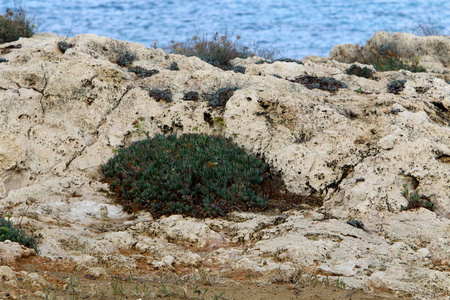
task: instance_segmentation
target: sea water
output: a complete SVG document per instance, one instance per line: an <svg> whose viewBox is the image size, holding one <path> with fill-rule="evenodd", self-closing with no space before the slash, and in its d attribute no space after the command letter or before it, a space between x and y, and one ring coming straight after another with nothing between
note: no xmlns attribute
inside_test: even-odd
<svg viewBox="0 0 450 300"><path fill-rule="evenodd" d="M450 0L432 0L407 1L393 0L389 1L381 0L368 1L358 0L231 0L120 0L24 0L18 3L33 14L38 25L38 32L51 32L66 36L88 33L139 43L149 46L155 44L161 47L169 45L171 41L183 41L195 35L211 35L217 32L231 36L241 35L243 44L270 50L279 50L279 57L302 58L308 55L328 56L332 48L338 44L350 43L363 45L376 31L385 30L391 32L415 32L418 24L432 25L443 34L450 35ZM1 14L8 7L14 7L15 0L2 0Z"/></svg>

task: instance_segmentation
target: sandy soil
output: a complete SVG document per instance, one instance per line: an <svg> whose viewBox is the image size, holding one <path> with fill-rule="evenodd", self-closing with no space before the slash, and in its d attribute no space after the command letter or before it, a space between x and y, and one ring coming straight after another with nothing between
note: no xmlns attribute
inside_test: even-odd
<svg viewBox="0 0 450 300"><path fill-rule="evenodd" d="M34 286L25 283L22 277L18 276L19 285L15 288L0 284L0 299L146 299L155 299L159 298L176 299L257 299L261 300L284 299L400 299L389 293L366 294L362 291L344 289L341 283L315 279L303 280L294 283L285 281L282 274L273 274L268 277L261 277L257 274L245 273L232 273L222 274L210 270L191 273L194 270L169 270L151 271L142 263L134 270L109 269L107 275L96 277L76 268L75 264L69 260L63 259L52 261L46 258L36 256L22 259L12 267L15 272L25 271L29 273L36 272L48 282L48 287Z"/></svg>

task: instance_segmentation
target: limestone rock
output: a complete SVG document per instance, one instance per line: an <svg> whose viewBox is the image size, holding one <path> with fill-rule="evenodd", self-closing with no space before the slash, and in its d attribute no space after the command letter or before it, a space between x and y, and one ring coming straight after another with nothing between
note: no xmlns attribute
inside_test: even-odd
<svg viewBox="0 0 450 300"><path fill-rule="evenodd" d="M42 288L46 288L49 284L42 276L36 273L31 273L24 277L23 282L30 285L35 288L42 289Z"/></svg>
<svg viewBox="0 0 450 300"><path fill-rule="evenodd" d="M38 245L41 255L51 258L72 258L77 266L95 277L103 274L101 270L94 270L100 263L112 268L134 269L142 259L157 268L198 267L210 264L228 270L248 269L257 272L272 272L278 270L291 274L300 271L331 276L343 276L346 284L368 290L386 289L404 295L438 299L448 294L448 278L450 227L450 146L450 97L448 47L448 37L417 37L407 34L376 33L367 46L340 46L334 49L330 58L307 57L299 64L287 62L255 65L256 59L236 60L232 64L246 67L245 74L223 71L196 58L164 53L161 49L150 49L140 45L92 35L80 35L66 40L75 45L63 54L56 47L62 38L54 34L41 34L17 41L23 46L1 56L8 60L0 70L0 210L19 219L40 238ZM322 207L311 210L294 209L279 213L236 212L223 219L201 220L176 215L155 219L147 212L128 214L115 202L101 172L102 165L114 155L114 151L143 138L132 124L138 120L150 135L196 133L225 135L247 151L263 158L281 178L289 191L300 196L314 196L323 200ZM346 74L350 61L386 44L394 46L403 55L419 55L421 64L435 73L379 72L371 79ZM202 97L224 87L240 87L223 107L211 107L207 101L184 101L184 93L195 91ZM313 88L289 81L303 75L335 78L348 86L333 92ZM131 65L160 71L149 78L140 78L115 62L122 51L133 53L137 58ZM417 191L422 199L433 203L437 210L418 209L404 210L409 200L404 195L404 184L411 192ZM170 89L173 102L157 101L147 93L150 88ZM387 85L394 80L406 80L404 89L397 94L388 93ZM211 119L222 117L226 126L215 126ZM166 70L173 61L178 63L180 71ZM353 227L349 220L359 220L365 226Z"/></svg>
<svg viewBox="0 0 450 300"><path fill-rule="evenodd" d="M18 285L18 283L16 275L12 269L10 267L6 266L0 266L0 283L3 285L10 287L17 287Z"/></svg>
<svg viewBox="0 0 450 300"><path fill-rule="evenodd" d="M32 256L36 255L36 251L33 249L28 248L15 242L12 242L8 240L7 240L3 242L0 242L0 264L3 265L10 265L17 261L19 258Z"/></svg>
<svg viewBox="0 0 450 300"><path fill-rule="evenodd" d="M420 64L430 71L436 71L441 72L450 67L450 59L448 55L450 51L450 36L418 36L408 33L394 33L390 34L384 31L380 31L375 33L369 41L362 47L355 45L348 44L335 46L330 53L330 58L342 62L351 63L355 61L363 61L385 51L390 50L396 53L402 57L413 59L417 56L420 60Z"/></svg>

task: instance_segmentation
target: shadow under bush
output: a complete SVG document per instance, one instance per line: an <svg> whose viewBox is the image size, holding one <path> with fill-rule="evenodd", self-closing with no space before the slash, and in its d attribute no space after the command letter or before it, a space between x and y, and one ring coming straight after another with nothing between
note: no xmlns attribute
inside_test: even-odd
<svg viewBox="0 0 450 300"><path fill-rule="evenodd" d="M185 134L178 137L174 135L166 136L160 135L133 143L129 148L119 150L117 155L109 160L102 169L111 190L117 194L119 202L124 205L124 209L129 212L147 208L156 218L163 215L180 214L198 217L213 217L222 216L231 211L240 210L262 210L266 208L267 198L263 196L261 187L267 167L264 162L247 153L236 145L229 139L219 136L211 136L199 134Z"/></svg>

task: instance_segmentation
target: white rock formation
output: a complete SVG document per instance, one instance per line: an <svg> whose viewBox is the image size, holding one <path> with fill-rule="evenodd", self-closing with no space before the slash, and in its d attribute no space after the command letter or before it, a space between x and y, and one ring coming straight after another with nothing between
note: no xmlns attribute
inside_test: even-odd
<svg viewBox="0 0 450 300"><path fill-rule="evenodd" d="M0 211L22 220L29 233L40 237L39 254L50 257L72 257L77 263L77 267L93 270L98 262L114 267L135 268L137 256L122 255L118 251L135 249L154 267L198 266L204 263L220 265L224 271L246 268L260 272L301 270L339 277L349 286L376 292L379 288L419 298L436 299L450 293L449 245L450 233L450 85L444 80L450 64L441 53L450 46L448 38L430 38L429 47L440 45L438 52L420 48L421 63L434 62L436 73L413 73L406 71L376 73L374 80L347 75L344 71L351 65L330 59L313 57L303 60L303 65L292 63L255 64L253 59L233 61L247 67L245 75L217 69L197 58L166 54L162 50L92 35L81 35L67 40L74 45L63 54L56 45L63 37L52 34L39 34L31 38L17 41L23 47L1 56L10 62L0 63ZM263 157L282 177L288 189L301 195L323 197L324 205L314 210L294 210L274 215L247 213L232 214L229 219L199 220L175 216L154 220L149 213L141 212L133 216L126 214L113 200L100 170L115 150L141 138L132 125L139 120L150 134L200 132L208 134L224 134L246 149ZM205 101L184 101L184 92L195 91L202 95L227 86L240 87L223 107L213 108ZM306 75L330 76L346 83L348 87L332 93L284 80ZM437 207L435 212L424 209L401 211L409 202L402 194L404 183L411 190L418 187L422 195ZM115 62L122 51L129 51L138 57L132 65L156 70L160 72L148 78L140 78ZM378 45L391 40L420 41L417 37L376 33L372 43ZM148 88L171 89L173 102L156 101L148 93ZM343 61L364 50L340 47L330 57ZM387 84L396 79L407 80L404 90L397 94L388 93ZM359 229L346 223L353 218L362 221L365 227ZM221 116L226 127L213 125L208 120ZM166 70L173 61L178 63L180 71ZM192 249L197 247L204 251L198 254Z"/></svg>

